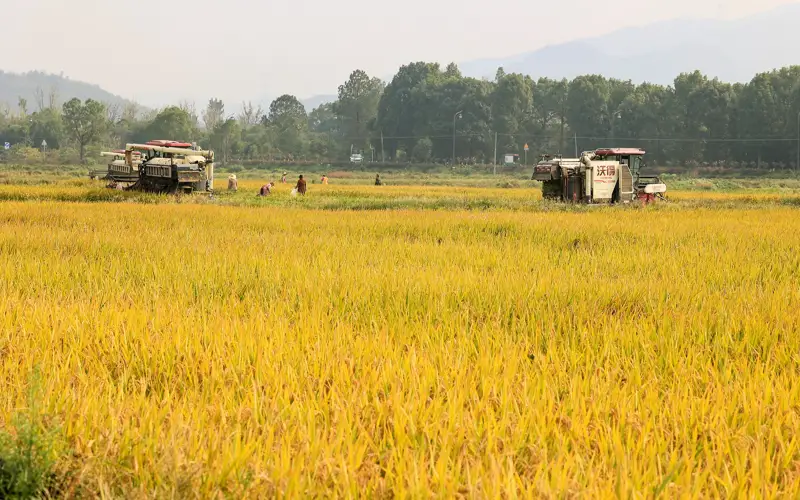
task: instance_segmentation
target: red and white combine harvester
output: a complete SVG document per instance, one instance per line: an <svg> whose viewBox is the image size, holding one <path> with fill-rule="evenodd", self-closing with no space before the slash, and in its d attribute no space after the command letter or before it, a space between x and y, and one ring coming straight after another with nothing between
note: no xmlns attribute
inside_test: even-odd
<svg viewBox="0 0 800 500"><path fill-rule="evenodd" d="M645 151L633 148L605 148L583 153L580 158L544 158L535 166L532 179L542 181L543 198L584 203L629 203L638 200L649 204L658 197L663 199L666 187L657 176L644 176L640 172L644 165L642 161Z"/></svg>

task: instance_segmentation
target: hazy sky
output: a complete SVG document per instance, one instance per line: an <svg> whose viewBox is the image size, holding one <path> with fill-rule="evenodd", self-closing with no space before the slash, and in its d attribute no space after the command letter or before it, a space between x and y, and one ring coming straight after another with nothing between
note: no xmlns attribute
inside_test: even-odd
<svg viewBox="0 0 800 500"><path fill-rule="evenodd" d="M390 2L383 0L226 0L222 2L207 0L0 0L4 20L0 34L0 69L18 72L39 69L102 85L105 89L149 105L168 104L184 97L201 103L213 96L232 102L290 93L302 98L317 94L333 94L353 69L360 68L377 77L391 76L401 64L418 60L445 62L514 55L547 45L610 32L623 27L682 17L734 18L772 8L794 0L602 0L490 0L407 0Z"/></svg>

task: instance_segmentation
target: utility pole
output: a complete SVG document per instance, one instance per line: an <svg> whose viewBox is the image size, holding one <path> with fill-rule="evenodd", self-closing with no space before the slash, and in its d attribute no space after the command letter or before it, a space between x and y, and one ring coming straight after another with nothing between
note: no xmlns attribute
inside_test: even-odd
<svg viewBox="0 0 800 500"><path fill-rule="evenodd" d="M384 146L384 142L383 133L381 129L381 155L382 163L385 163Z"/></svg>
<svg viewBox="0 0 800 500"><path fill-rule="evenodd" d="M33 140L31 134L32 123L33 121L32 119L28 119L27 122L28 123L25 130L25 142L26 146L34 146Z"/></svg>
<svg viewBox="0 0 800 500"><path fill-rule="evenodd" d="M454 114L453 119L453 130L452 153L452 165L455 166L456 162L455 150L456 144L456 119L461 118L462 114L461 109Z"/></svg>
<svg viewBox="0 0 800 500"><path fill-rule="evenodd" d="M494 162L493 160L494 168L494 175L496 175L497 159L497 140L498 136L497 132L495 132L494 145Z"/></svg>

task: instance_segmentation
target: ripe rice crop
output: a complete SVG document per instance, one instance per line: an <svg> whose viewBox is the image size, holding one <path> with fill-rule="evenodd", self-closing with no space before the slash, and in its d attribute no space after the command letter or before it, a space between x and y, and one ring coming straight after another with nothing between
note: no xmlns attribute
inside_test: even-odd
<svg viewBox="0 0 800 500"><path fill-rule="evenodd" d="M51 185L0 185L0 201L116 202L159 204L169 203L298 208L328 210L385 210L389 209L471 211L499 210L506 211L595 211L601 207L556 203L542 200L541 188L490 188L438 186L309 185L308 195L293 197L289 195L294 184L276 184L271 196L261 197L257 195L263 181L240 180L238 192L228 192L218 179L213 197L203 193L187 196L162 195L107 189L104 182L92 182L84 179L71 182L62 182ZM668 192L668 202L649 207L648 210L681 210L687 208L761 208L777 206L800 206L800 194L793 191L783 194L775 193L769 188L735 192ZM640 205L632 204L634 209Z"/></svg>
<svg viewBox="0 0 800 500"><path fill-rule="evenodd" d="M609 207L586 211L331 211L204 204L66 203L54 201L5 201L0 208L0 422L7 429L13 413L24 405L28 376L37 366L44 376L41 401L73 451L61 463L74 495L140 497L455 497L767 497L800 495L800 313L800 216L791 207L631 209Z"/></svg>

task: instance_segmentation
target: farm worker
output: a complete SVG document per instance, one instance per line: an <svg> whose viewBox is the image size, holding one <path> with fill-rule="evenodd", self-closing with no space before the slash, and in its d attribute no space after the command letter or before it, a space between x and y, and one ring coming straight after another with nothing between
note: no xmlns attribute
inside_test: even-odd
<svg viewBox="0 0 800 500"><path fill-rule="evenodd" d="M238 181L235 174L231 174L228 179L228 190L231 191L237 191L238 189Z"/></svg>
<svg viewBox="0 0 800 500"><path fill-rule="evenodd" d="M296 186L297 192L302 195L305 195L306 191L306 182L303 177L303 175L300 175Z"/></svg>
<svg viewBox="0 0 800 500"><path fill-rule="evenodd" d="M282 183L286 183L287 172L283 172L283 174L281 180Z"/></svg>
<svg viewBox="0 0 800 500"><path fill-rule="evenodd" d="M321 179L321 183L325 185L329 184L328 183L328 178L324 173Z"/></svg>
<svg viewBox="0 0 800 500"><path fill-rule="evenodd" d="M383 184L378 173L377 175L376 173L375 184L377 186L383 185Z"/></svg>
<svg viewBox="0 0 800 500"><path fill-rule="evenodd" d="M262 196L266 196L271 194L271 189L274 185L274 183L270 182L261 187L259 195Z"/></svg>

